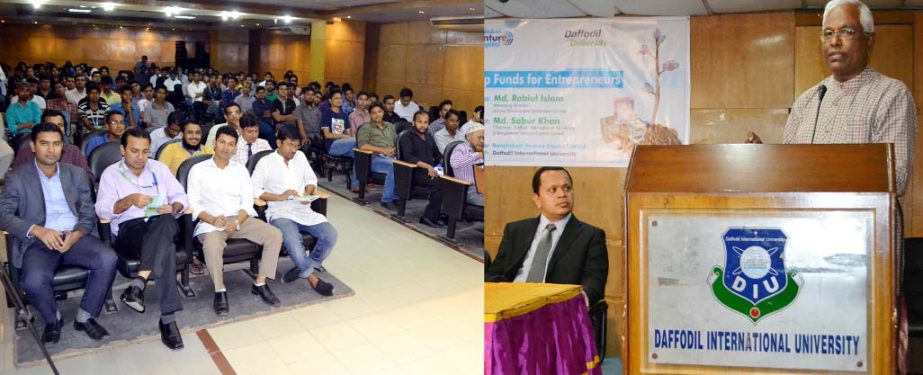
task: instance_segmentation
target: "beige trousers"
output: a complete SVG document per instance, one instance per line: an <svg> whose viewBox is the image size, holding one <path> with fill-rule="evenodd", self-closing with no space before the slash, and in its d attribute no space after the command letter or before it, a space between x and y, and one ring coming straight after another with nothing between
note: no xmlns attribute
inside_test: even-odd
<svg viewBox="0 0 923 375"><path fill-rule="evenodd" d="M261 257L259 269L259 276L264 276L271 279L275 278L279 255L283 241L282 234L280 230L256 218L249 218L240 225L240 230L230 236L224 231L215 231L198 235L198 239L203 245L205 260L216 290L224 289L223 278L223 255L228 239L245 239L262 246L263 250Z"/></svg>

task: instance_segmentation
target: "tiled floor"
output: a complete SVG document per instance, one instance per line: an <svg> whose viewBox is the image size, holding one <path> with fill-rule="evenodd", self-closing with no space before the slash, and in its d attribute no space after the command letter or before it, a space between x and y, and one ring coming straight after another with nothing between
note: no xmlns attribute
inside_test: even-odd
<svg viewBox="0 0 923 375"><path fill-rule="evenodd" d="M334 195L329 204L329 217L339 232L339 243L325 264L328 270L355 290L355 296L208 330L210 334L237 374L477 374L483 372L483 265L415 232ZM194 332L184 332L186 348L179 352L171 352L158 342L143 343L60 361L58 365L63 374L216 374L220 373ZM0 374L50 374L46 367L12 370L12 354L7 310L3 309L0 319Z"/></svg>

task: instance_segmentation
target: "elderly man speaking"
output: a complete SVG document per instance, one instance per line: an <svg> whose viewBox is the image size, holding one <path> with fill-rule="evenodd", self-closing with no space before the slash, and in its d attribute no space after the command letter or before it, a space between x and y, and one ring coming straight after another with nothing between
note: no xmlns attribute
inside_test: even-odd
<svg viewBox="0 0 923 375"><path fill-rule="evenodd" d="M873 18L868 6L857 0L831 0L825 7L822 30L820 35L825 63L832 74L802 94L794 103L783 133L783 143L817 143L830 144L859 143L893 143L895 148L898 196L903 197L907 182L912 172L912 160L915 135L916 113L913 99L909 90L901 81L882 75L868 66L875 39ZM750 133L747 143L762 143L757 135Z"/></svg>

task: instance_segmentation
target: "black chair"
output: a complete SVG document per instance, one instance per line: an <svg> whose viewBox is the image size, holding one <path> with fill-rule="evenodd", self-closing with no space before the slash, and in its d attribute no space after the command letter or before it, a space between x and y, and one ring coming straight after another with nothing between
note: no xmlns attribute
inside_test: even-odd
<svg viewBox="0 0 923 375"><path fill-rule="evenodd" d="M52 286L56 300L63 300L67 298L69 292L83 289L91 271L81 267L73 266L62 266L56 271L52 281ZM9 272L13 286L17 293L21 296L22 300L28 302L22 289L20 280L22 270L13 266L12 262L7 261L5 266ZM6 259L12 259L13 255L12 250L18 242L12 235L4 231L0 231L5 236L7 253ZM110 287L104 305L106 313L112 313L118 311L117 305L115 304ZM26 328L26 322L17 320L15 323L15 329ZM7 307L13 307L12 302L7 295Z"/></svg>
<svg viewBox="0 0 923 375"><path fill-rule="evenodd" d="M238 262L249 261L249 273L251 277L255 277L258 272L259 261L261 257L262 247L248 240L242 239L228 239L223 255L223 262L225 265ZM189 252L202 253L202 247L200 242L193 239L194 228L197 220L190 215L183 215L183 233L184 249ZM178 167L177 174L177 178L184 190L188 191L187 185L188 179L188 174L194 165L206 160L210 159L213 155L197 155L186 160ZM198 259L205 259L201 255Z"/></svg>
<svg viewBox="0 0 923 375"><path fill-rule="evenodd" d="M86 149L90 140L95 137L99 135L107 133L109 131L106 129L97 129L83 135L80 142L80 148L81 152L85 155L86 153Z"/></svg>
<svg viewBox="0 0 923 375"><path fill-rule="evenodd" d="M154 131L162 127L156 127L153 126L145 128L145 130L149 135Z"/></svg>
<svg viewBox="0 0 923 375"><path fill-rule="evenodd" d="M339 169L343 171L346 176L346 187L351 190L352 186L352 181L350 177L350 172L353 166L353 159L345 156L334 156L329 154L325 147L320 157L321 174L327 176L328 182L332 182L333 176L333 172Z"/></svg>
<svg viewBox="0 0 923 375"><path fill-rule="evenodd" d="M905 238L904 254L905 255L903 288L906 300L909 325L909 333L911 337L923 337L923 238ZM911 339L911 344L915 341Z"/></svg>
<svg viewBox="0 0 923 375"><path fill-rule="evenodd" d="M169 144L177 143L181 141L181 139L171 139L165 143L158 147L158 148L155 153L155 160L159 160L160 157L162 153L166 148Z"/></svg>
<svg viewBox="0 0 923 375"><path fill-rule="evenodd" d="M476 215L466 215L468 210L478 210L483 211L482 207L467 205L466 200L468 187L474 188L473 184L469 182L455 178L455 172L450 164L451 156L457 147L463 143L463 141L455 141L446 146L444 158L445 175L440 178L438 183L444 194L442 210L448 217L448 225L446 237L451 241L453 241L458 220L461 220L469 216L478 216ZM479 217L483 218L482 212Z"/></svg>
<svg viewBox="0 0 923 375"><path fill-rule="evenodd" d="M402 119L394 123L396 133L400 135L402 133L405 131L409 130L413 127L412 126L411 122Z"/></svg>
<svg viewBox="0 0 923 375"><path fill-rule="evenodd" d="M607 324L607 314L608 306L605 300L601 299L589 307L588 314L593 330L593 334L599 356L602 357L605 355L606 346Z"/></svg>
<svg viewBox="0 0 923 375"><path fill-rule="evenodd" d="M250 175L254 173L256 167L262 158L276 151L273 150L265 150L254 154L248 161L246 166ZM329 197L324 194L319 194L320 198L310 203L312 210L326 216L327 212L327 202ZM255 201L255 209L258 213L258 217L262 220L268 222L265 212L268 207L265 202L257 198ZM312 251L316 243L316 239L309 234L303 234L303 246L308 252ZM289 250L284 247L281 255L287 255Z"/></svg>
<svg viewBox="0 0 923 375"><path fill-rule="evenodd" d="M407 157L404 150L401 149L400 145L403 139L414 136L412 129L401 132L398 136L396 153L399 159L394 162L395 193L400 199L398 206L398 211L395 217L401 220L404 220L407 202L416 196L422 198L428 198L429 191L413 184L413 175L417 166L406 161Z"/></svg>
<svg viewBox="0 0 923 375"><path fill-rule="evenodd" d="M88 164L94 176L95 180L91 182L91 194L94 201L98 192L98 187L99 181L104 170L109 166L121 160L122 157L121 152L120 143L116 142L108 142L95 148L88 159Z"/></svg>

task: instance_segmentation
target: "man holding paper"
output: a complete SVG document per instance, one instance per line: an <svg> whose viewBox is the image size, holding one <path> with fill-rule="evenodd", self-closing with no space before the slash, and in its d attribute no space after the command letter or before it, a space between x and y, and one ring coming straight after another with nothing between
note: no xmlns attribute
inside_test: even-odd
<svg viewBox="0 0 923 375"><path fill-rule="evenodd" d="M143 293L149 279L158 279L157 286L160 296L161 318L159 323L163 344L172 349L183 349L183 342L173 314L183 308L175 282L176 266L175 237L180 229L175 215L179 215L188 204L184 190L165 164L149 158L151 139L146 131L136 126L126 131L121 138L121 149L123 159L105 169L101 177L98 196L95 207L97 215L102 219L111 220L111 229L117 253L141 259L140 270L129 286L120 297L121 301L134 310L143 314L145 310Z"/></svg>
<svg viewBox="0 0 923 375"><path fill-rule="evenodd" d="M261 159L257 165L251 178L255 195L268 203L267 220L274 226L281 230L284 243L292 260L296 266L284 274L282 282L289 283L301 278L307 279L311 287L325 297L333 294L333 285L322 280L315 275L315 269L320 267L329 254L337 240L337 232L324 216L312 210L310 206L310 198L316 191L317 179L305 155L299 150L302 140L299 132L293 125L285 125L280 127L276 137L277 151ZM302 240L302 233L308 233L316 238L316 244L309 257L306 255Z"/></svg>

